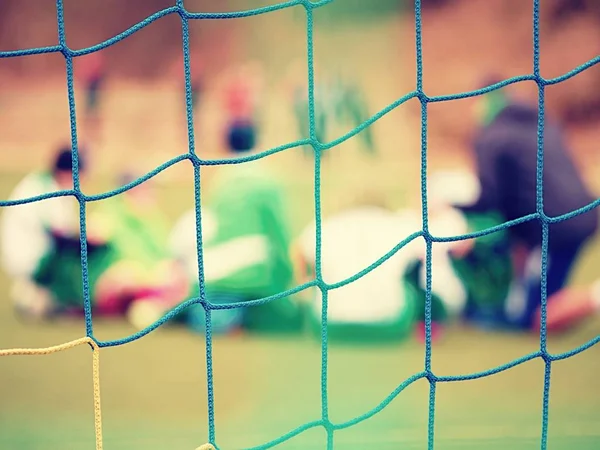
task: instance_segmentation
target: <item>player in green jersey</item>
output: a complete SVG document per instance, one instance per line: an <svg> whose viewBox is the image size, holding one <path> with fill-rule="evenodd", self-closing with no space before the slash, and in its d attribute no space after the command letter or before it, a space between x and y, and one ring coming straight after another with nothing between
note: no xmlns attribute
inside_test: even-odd
<svg viewBox="0 0 600 450"><path fill-rule="evenodd" d="M167 245L169 228L164 215L157 203L152 180L149 180L99 205L90 222L95 226L94 239L105 243L110 249L107 265L95 287L95 308L102 313L126 313L135 326L146 326L161 316L147 316L147 303L158 303L163 311L172 307L184 299L186 285L178 268L170 258ZM125 185L133 181L134 177L128 174L121 178L121 184Z"/></svg>
<svg viewBox="0 0 600 450"><path fill-rule="evenodd" d="M202 210L203 230L204 281L208 301L214 304L244 302L275 295L292 287L293 273L288 254L290 240L284 192L279 182L262 166L262 161L222 167L213 180L206 198L206 209ZM213 331L227 332L237 328L258 332L277 332L298 331L302 323L302 316L298 305L287 297L272 301L239 309L216 310L212 314ZM189 211L174 229L173 238L176 258L181 261L186 269L191 287L191 296L198 296L198 271L196 249L195 211ZM254 146L254 130L250 128L238 129L234 127L227 135L230 156L235 156L252 150ZM187 314L187 320L191 327L202 331L205 325L204 308L200 305L193 305Z"/></svg>
<svg viewBox="0 0 600 450"><path fill-rule="evenodd" d="M92 309L95 313L103 315L128 315L135 325L139 325L139 307L151 302L165 305L166 310L183 299L186 285L176 266L169 260L166 243L168 230L163 215L155 203L150 182L146 182L122 194L102 202L89 215L87 226L87 281ZM79 236L54 235L54 251L48 253L42 260L36 272L34 280L51 294L58 312L68 312L81 313L83 302L83 288ZM127 176L122 181L127 184L133 179Z"/></svg>

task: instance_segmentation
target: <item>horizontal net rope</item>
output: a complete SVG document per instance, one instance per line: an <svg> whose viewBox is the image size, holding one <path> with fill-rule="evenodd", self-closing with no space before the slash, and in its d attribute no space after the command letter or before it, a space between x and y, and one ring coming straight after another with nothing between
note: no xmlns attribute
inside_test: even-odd
<svg viewBox="0 0 600 450"><path fill-rule="evenodd" d="M57 0L58 45L0 52L0 58L4 58L60 52L66 60L66 77L69 106L73 163L73 189L50 193L20 200L0 200L0 207L8 207L61 196L73 196L80 204L80 242L86 337L53 347L34 349L14 349L0 350L0 356L43 355L63 351L87 343L93 349L93 373L96 449L102 449L101 417L99 379L99 353L101 347L124 345L148 334L192 304L202 304L206 313L206 349L208 409L208 443L199 448L218 448L215 427L211 310L242 307L273 301L315 286L322 292L321 340L321 418L304 424L274 440L253 448L258 450L274 447L309 429L322 426L327 432L327 450L334 449L334 431L353 426L373 416L382 410L407 387L424 378L430 383L428 416L428 450L434 449L434 436L436 387L438 383L471 380L496 374L537 358L545 363L540 445L542 450L547 449L550 385L552 362L569 358L600 342L599 336L565 353L550 354L547 349L546 305L547 301L546 289L548 258L548 229L550 224L566 220L589 211L600 204L600 199L579 209L557 217L549 217L544 213L543 192L543 140L545 105L545 87L563 82L600 62L600 56L591 59L563 75L553 78L544 78L540 73L539 0L533 0L533 62L532 73L506 79L487 87L466 92L429 97L423 89L422 29L421 0L415 0L416 50L416 89L393 102L347 133L327 143L317 141L315 121L313 23L314 10L333 1L293 0L251 10L216 13L191 12L186 10L183 0L176 0L176 4L155 13L121 33L96 45L76 50L69 48L66 41L62 0ZM267 13L292 7L304 7L306 16L309 137L246 156L226 159L202 159L196 154L194 137L188 20L241 18ZM204 166L246 163L283 151L308 145L314 149L314 200L316 228L316 273L313 281L270 297L249 302L219 305L206 301L203 272L200 168ZM130 183L105 193L89 195L82 193L79 178L77 131L73 70L73 59L108 47L124 39L160 18L173 13L181 18L188 142L188 153L171 159ZM87 202L99 201L118 195L148 180L168 168L184 161L190 161L194 170L199 296L188 300L145 329L126 338L110 341L99 341L94 337L88 275L86 216L85 206ZM522 81L534 81L538 87L537 200L535 213L488 229L459 236L437 237L430 234L427 198L427 107L429 103L444 102L481 95ZM485 371L462 375L436 375L431 371L432 350L431 341L432 275L431 252L434 243L477 238L532 220L539 220L542 230L542 290L540 344L539 350ZM321 269L322 228L321 209L321 154L353 137L402 104L416 97L421 105L421 175L422 229L417 230L368 267L340 283L328 284L323 279ZM426 244L426 282L424 370L399 383L396 389L371 410L346 422L334 423L329 419L328 386L328 371L327 295L329 291L353 282L375 269L411 241L422 237Z"/></svg>
<svg viewBox="0 0 600 450"><path fill-rule="evenodd" d="M102 450L103 446L102 441L102 425L101 414L100 391L100 376L99 367L100 363L99 354L99 347L92 337L84 337L72 341L51 347L39 348L16 348L4 350L0 349L0 357L5 356L47 355L65 351L87 343L92 349L93 353L92 362L93 392L96 450Z"/></svg>

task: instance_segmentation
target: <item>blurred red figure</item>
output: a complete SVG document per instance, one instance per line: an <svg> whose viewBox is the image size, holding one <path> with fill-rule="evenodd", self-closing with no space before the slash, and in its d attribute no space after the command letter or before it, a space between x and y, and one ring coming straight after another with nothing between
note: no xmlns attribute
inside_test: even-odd
<svg viewBox="0 0 600 450"><path fill-rule="evenodd" d="M229 120L254 120L258 107L258 102L262 92L262 83L263 79L262 70L258 62L252 62L243 66L232 75L225 91L225 107Z"/></svg>
<svg viewBox="0 0 600 450"><path fill-rule="evenodd" d="M83 88L85 93L84 126L91 140L97 140L99 133L101 124L101 120L99 111L100 107L100 96L105 84L107 72L105 57L99 52L95 52L77 59L78 64L76 74Z"/></svg>

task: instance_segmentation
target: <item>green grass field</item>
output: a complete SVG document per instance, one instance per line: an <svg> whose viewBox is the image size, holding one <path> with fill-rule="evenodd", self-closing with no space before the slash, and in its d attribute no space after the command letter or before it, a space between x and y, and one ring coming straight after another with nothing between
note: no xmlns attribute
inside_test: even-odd
<svg viewBox="0 0 600 450"><path fill-rule="evenodd" d="M105 449L135 449L194 448L206 439L206 382L203 340L183 330L161 330L126 347L105 349L101 353L101 370ZM319 418L319 349L317 343L293 339L280 341L241 337L216 340L214 348L217 439L222 448L239 449L269 441L304 422ZM3 358L0 364L2 403L0 410L0 449L93 449L91 358L88 350L77 349L51 356ZM483 380L439 385L436 418L436 449L490 448L532 449L539 447L543 366L540 361L533 361ZM344 422L376 406L404 379L423 368L423 347L413 342L400 346L369 349L331 347L330 356L330 406L332 421ZM597 418L600 395L596 379L599 366L597 348L553 366L550 420L550 449L596 449L600 443ZM425 448L428 386L422 380L404 390L385 410L365 422L336 434L336 448L351 449L359 445L374 448ZM434 370L440 374L466 373L495 366L534 349L535 339L518 336L502 336L458 329L452 330L445 342L434 347ZM5 304L2 308L1 346L35 346L62 342L82 334L82 323L64 323L34 327L18 325ZM324 432L313 429L280 446L287 449L324 448ZM597 322L575 334L550 343L554 351L565 350L595 335ZM97 334L124 335L132 331L126 324L97 323Z"/></svg>

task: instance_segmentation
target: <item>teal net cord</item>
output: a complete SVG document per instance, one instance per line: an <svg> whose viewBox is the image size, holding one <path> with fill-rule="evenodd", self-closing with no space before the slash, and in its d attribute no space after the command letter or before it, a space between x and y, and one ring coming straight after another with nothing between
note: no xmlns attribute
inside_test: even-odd
<svg viewBox="0 0 600 450"><path fill-rule="evenodd" d="M549 80L540 75L539 0L533 0L533 65L531 74L513 77L482 89L457 94L429 97L423 90L422 34L421 0L415 0L416 48L416 89L395 101L348 133L328 143L318 142L315 128L313 21L314 10L332 1L293 0L257 9L223 13L192 13L185 9L184 0L176 0L175 5L155 13L118 35L91 47L75 50L68 47L65 32L62 0L57 0L58 45L0 52L0 58L60 52L65 58L73 161L73 189L60 191L20 200L0 201L0 208L61 196L74 196L80 204L81 261L86 334L101 347L124 345L144 336L165 323L191 304L201 304L206 312L206 346L209 441L217 448L214 404L211 311L244 307L270 302L316 286L322 293L322 310L321 417L304 424L274 440L253 449L271 448L311 428L322 427L327 431L327 450L334 449L334 432L357 424L379 413L405 388L420 379L427 379L430 385L428 428L428 450L434 449L436 387L438 383L472 380L498 373L539 357L545 365L540 448L546 450L548 439L549 400L552 362L571 357L600 342L599 336L568 352L551 355L547 350L546 307L546 288L548 253L548 229L550 225L589 211L600 204L600 199L582 208L557 217L549 217L543 211L543 163L544 99L545 87L564 81L600 62L600 55L563 75ZM202 160L195 152L189 46L189 20L228 19L252 16L297 6L305 9L307 29L307 64L309 119L309 137L252 155L233 159ZM288 149L310 145L314 151L314 198L316 225L316 276L314 280L273 296L248 302L218 305L206 301L203 272L201 199L200 180L202 166L245 163ZM73 75L73 59L109 47L162 17L173 14L181 18L184 62L185 92L189 151L166 162L133 182L112 191L96 195L86 195L81 191L79 176L77 130ZM196 215L199 297L187 300L146 329L119 340L102 341L94 338L88 277L86 217L86 203L106 199L139 185L167 168L185 160L193 164ZM429 103L455 100L480 95L521 81L535 81L539 92L538 101L537 206L535 213L480 232L445 238L431 236L428 227L427 192L427 108ZM432 350L431 341L431 251L434 243L477 238L527 221L538 220L542 228L542 293L540 346L539 350L489 370L465 375L435 375L431 369ZM371 265L348 279L332 284L327 283L322 279L321 262L321 153L353 137L398 106L412 98L417 98L421 104L421 171L422 229L409 236ZM426 336L424 370L401 382L394 391L370 411L343 423L334 423L329 419L328 378L327 294L362 277L379 266L407 244L421 237L426 241L426 297L425 316Z"/></svg>

